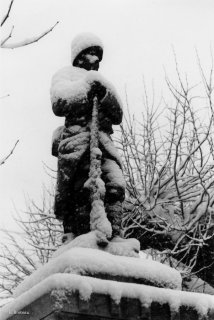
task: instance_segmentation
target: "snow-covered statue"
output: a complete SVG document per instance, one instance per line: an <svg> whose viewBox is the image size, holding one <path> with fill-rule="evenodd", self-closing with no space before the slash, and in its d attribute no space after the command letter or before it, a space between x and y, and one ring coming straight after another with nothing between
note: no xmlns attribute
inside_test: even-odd
<svg viewBox="0 0 214 320"><path fill-rule="evenodd" d="M54 132L52 150L52 154L58 158L58 168L57 185L54 208L56 217L63 221L64 232L77 236L95 230L99 232L104 243L109 239L120 234L122 214L122 205L125 193L125 185L120 158L111 138L113 132L112 125L119 125L122 120L122 104L114 88L98 71L103 54L103 45L100 39L94 35L86 33L78 36L72 41L72 65L62 69L53 76L51 88L51 99L53 111L56 116L65 117L65 125L59 128Z"/></svg>

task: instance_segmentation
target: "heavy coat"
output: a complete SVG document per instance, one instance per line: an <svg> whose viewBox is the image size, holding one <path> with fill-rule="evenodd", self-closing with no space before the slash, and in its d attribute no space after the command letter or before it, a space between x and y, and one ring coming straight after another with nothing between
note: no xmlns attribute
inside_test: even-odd
<svg viewBox="0 0 214 320"><path fill-rule="evenodd" d="M99 136L100 148L102 152L102 170L107 192L112 188L117 190L116 202L120 197L120 202L124 199L125 183L122 173L122 167L120 158L110 136L113 132L112 125L117 125L121 123L123 114L122 109L122 105L112 85L108 82L96 71L90 71L80 68L69 66L58 71L54 76L52 80L51 93L51 97L53 112L58 116L65 117L65 125L57 129L53 135L52 154L58 157L58 170L57 189L55 203L55 213L58 219L63 219L67 216L71 215L71 208L75 206L75 190L79 195L86 179L87 179L90 159L89 154L90 131L92 108L92 102L89 97L92 86L95 81L101 83L106 89L106 94L99 103ZM83 200L83 207L88 205ZM77 207L81 207L80 202ZM81 196L85 197L85 193Z"/></svg>

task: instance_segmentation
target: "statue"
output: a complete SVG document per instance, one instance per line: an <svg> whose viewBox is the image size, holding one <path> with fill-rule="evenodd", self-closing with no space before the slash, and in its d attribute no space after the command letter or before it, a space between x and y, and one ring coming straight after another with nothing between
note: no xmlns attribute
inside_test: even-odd
<svg viewBox="0 0 214 320"><path fill-rule="evenodd" d="M51 99L53 111L56 116L65 117L65 125L58 128L53 134L52 154L58 158L58 169L54 211L57 218L63 221L64 233L71 234L75 237L93 230L99 230L103 235L104 243L113 237L121 235L122 204L125 196L125 181L123 176L121 160L111 138L113 132L112 125L119 125L122 120L123 111L121 102L114 88L98 71L103 54L103 45L100 39L94 35L86 33L78 36L72 41L72 65L59 70L53 77L51 88Z"/></svg>

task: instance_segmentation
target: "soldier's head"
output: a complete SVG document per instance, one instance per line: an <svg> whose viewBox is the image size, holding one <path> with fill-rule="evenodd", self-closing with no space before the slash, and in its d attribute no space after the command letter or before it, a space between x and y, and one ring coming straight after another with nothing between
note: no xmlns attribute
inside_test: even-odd
<svg viewBox="0 0 214 320"><path fill-rule="evenodd" d="M96 36L90 33L86 33L78 35L74 40L73 40L71 48L72 52L72 62L73 66L79 67L88 70L96 70L96 72L99 68L99 63L102 59L103 53L103 45L100 39Z"/></svg>

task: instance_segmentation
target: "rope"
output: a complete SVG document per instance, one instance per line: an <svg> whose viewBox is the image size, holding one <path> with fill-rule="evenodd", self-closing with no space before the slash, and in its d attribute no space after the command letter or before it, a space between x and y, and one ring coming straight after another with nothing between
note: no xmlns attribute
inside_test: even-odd
<svg viewBox="0 0 214 320"><path fill-rule="evenodd" d="M93 100L92 120L91 125L90 148L90 165L89 178L86 183L85 187L89 188L90 192L91 210L90 215L90 227L92 231L95 230L99 231L100 243L106 244L108 243L107 238L110 238L112 234L112 229L111 224L107 218L104 205L105 191L105 183L101 178L102 172L101 165L102 153L99 147L99 133L98 110L98 98L95 96Z"/></svg>

